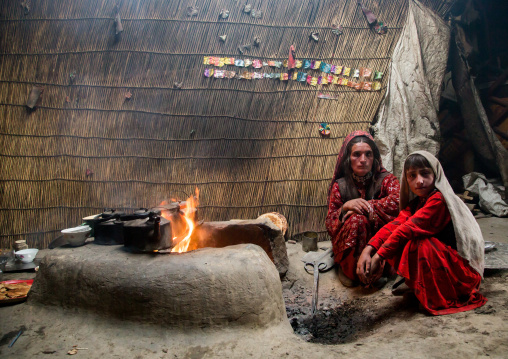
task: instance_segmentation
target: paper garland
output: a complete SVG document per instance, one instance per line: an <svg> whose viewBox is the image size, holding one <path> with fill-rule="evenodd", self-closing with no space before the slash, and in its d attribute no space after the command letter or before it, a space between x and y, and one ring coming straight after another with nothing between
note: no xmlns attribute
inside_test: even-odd
<svg viewBox="0 0 508 359"><path fill-rule="evenodd" d="M314 76L301 72L293 72L290 78L289 73L273 73L251 72L245 70L241 72L229 71L230 70L210 69L206 68L204 71L204 77L225 78L233 79L233 78L249 80L256 79L265 79L269 78L284 81L293 80L291 81L305 82L309 85L314 87L318 85L339 85L351 87L357 90L372 91L377 91L381 90L381 83L377 81L371 82L372 81L355 82L335 75L323 76Z"/></svg>
<svg viewBox="0 0 508 359"><path fill-rule="evenodd" d="M254 68L271 67L280 68L284 67L287 68L287 60L281 61L264 61L257 59L253 60L249 59L242 59L221 57L205 56L203 62L204 65L212 65L218 67L222 67L225 65L233 65L239 67L248 67L252 65ZM338 75L351 76L351 71L352 69L344 66L333 65L319 60L295 60L295 68L312 69L327 73L332 73ZM353 77L359 77L370 78L374 72L374 80L381 80L384 72L374 71L368 68L362 67L358 69L353 69Z"/></svg>
<svg viewBox="0 0 508 359"><path fill-rule="evenodd" d="M230 71L214 69L205 69L204 74L205 77L224 78L232 79L233 78L249 80L256 79L265 79L269 78L274 79L278 79L281 81L286 81L290 80L294 81L305 82L309 85L314 87L318 85L340 85L350 87L356 90L373 91L377 91L381 90L381 83L377 81L371 82L372 81L355 82L347 79L332 75L326 76L314 76L301 72L294 72L290 77L289 73L273 73L251 72L245 70L241 72Z"/></svg>
<svg viewBox="0 0 508 359"><path fill-rule="evenodd" d="M381 83L378 81L371 81L371 77L374 80L381 80L383 76L383 72L373 70L369 68L362 67L358 69L353 69L348 67L330 64L320 60L304 60L295 60L295 68L307 70L317 70L325 74L320 76L314 76L307 72L295 71L290 75L289 73L277 73L251 72L244 70L240 72L210 68L205 69L204 74L205 77L223 78L234 78L251 80L252 79L264 79L269 78L284 81L293 80L291 81L305 82L311 86L324 85L339 85L351 87L357 90L376 91L381 90ZM255 69L261 69L264 67L280 68L287 67L287 60L283 61L264 61L257 59L252 60L248 59L224 58L209 56L205 56L202 64L218 67L222 67L225 65L233 65L240 68L247 68L251 66ZM344 76L357 79L357 82L344 78ZM358 80L363 77L363 81Z"/></svg>

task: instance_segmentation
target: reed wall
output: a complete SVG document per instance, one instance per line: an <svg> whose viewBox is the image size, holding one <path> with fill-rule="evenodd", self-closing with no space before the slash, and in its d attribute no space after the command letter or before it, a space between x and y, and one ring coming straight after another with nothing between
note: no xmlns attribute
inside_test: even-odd
<svg viewBox="0 0 508 359"><path fill-rule="evenodd" d="M367 0L362 3L389 27L386 35L377 35L369 28L357 1L343 0L43 0L21 2L17 0L3 0L0 4L0 235L2 248L9 248L15 240L26 239L32 247L44 248L64 228L80 224L82 217L100 212L106 207L127 210L143 207L152 207L169 198L184 198L198 187L200 191L201 216L207 220L254 218L265 212L276 211L285 215L290 225L290 235L311 229L324 234L327 189L343 138L353 130L368 128L385 93L391 54L403 27L408 5L406 0ZM380 91L357 91L349 87L332 85L313 87L297 81L220 79L204 77L203 56L284 61L291 45L295 45L297 59L319 60L353 68L365 67L385 73ZM34 111L25 106L34 85L45 87L42 97ZM422 2L443 16L449 11L452 1L426 1ZM317 130L321 121L331 125L331 138L322 138ZM114 18L117 4L124 31L116 36ZM246 3L263 12L260 19L243 12ZM261 43L241 55L238 46L252 43L257 36ZM343 25L343 34L338 36L332 33L332 24ZM320 92L337 96L336 100L317 99ZM199 8L196 16L187 16L191 5ZM230 11L227 19L218 18L222 8ZM311 32L318 32L319 42L309 39ZM261 72L284 72L264 67ZM220 41L219 36L226 34L226 42ZM232 66L224 66L228 70L240 70ZM181 88L175 88L174 82L182 83Z"/></svg>

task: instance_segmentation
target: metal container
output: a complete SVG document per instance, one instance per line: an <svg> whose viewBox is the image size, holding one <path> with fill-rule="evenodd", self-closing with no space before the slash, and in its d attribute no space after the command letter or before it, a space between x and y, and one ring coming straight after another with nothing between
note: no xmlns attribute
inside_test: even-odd
<svg viewBox="0 0 508 359"><path fill-rule="evenodd" d="M302 249L306 252L313 251L317 251L318 249L317 243L318 241L318 234L315 232L311 231L307 231L302 234Z"/></svg>
<svg viewBox="0 0 508 359"><path fill-rule="evenodd" d="M103 213L96 215L83 218L84 222L91 227L91 232L90 236L94 237L94 244L112 245L123 244L123 233L115 228L114 222L126 213L118 211L114 209L105 209Z"/></svg>
<svg viewBox="0 0 508 359"><path fill-rule="evenodd" d="M140 218L124 221L120 224L123 228L123 238L125 247L135 250L135 251L150 252L172 248L172 233L170 221L160 216L159 213L151 212L148 218Z"/></svg>

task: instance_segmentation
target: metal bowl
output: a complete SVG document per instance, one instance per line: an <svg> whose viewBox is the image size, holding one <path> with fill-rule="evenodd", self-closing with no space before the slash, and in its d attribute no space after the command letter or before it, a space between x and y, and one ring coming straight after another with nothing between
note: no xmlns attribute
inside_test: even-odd
<svg viewBox="0 0 508 359"><path fill-rule="evenodd" d="M68 244L72 246L80 246L84 244L91 232L91 227L86 225L65 229L61 231L63 237Z"/></svg>

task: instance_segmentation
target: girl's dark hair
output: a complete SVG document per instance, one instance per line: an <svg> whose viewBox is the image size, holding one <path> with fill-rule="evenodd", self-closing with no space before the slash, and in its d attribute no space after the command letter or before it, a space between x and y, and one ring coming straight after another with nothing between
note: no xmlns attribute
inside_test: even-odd
<svg viewBox="0 0 508 359"><path fill-rule="evenodd" d="M411 168L432 168L430 164L427 159L423 156L419 154L413 154L409 156L408 156L404 164L404 173L405 173Z"/></svg>
<svg viewBox="0 0 508 359"><path fill-rule="evenodd" d="M347 187L353 191L350 198L357 198L356 194L357 191L352 190L356 188L353 181L352 174L351 163L350 158L353 146L358 143L365 143L369 145L373 152L374 158L372 168L372 180L370 185L366 192L366 200L372 199L375 186L381 170L381 159L379 149L373 140L365 136L357 136L348 143L346 150L339 164L339 172L337 178L341 178L344 177L347 183Z"/></svg>

